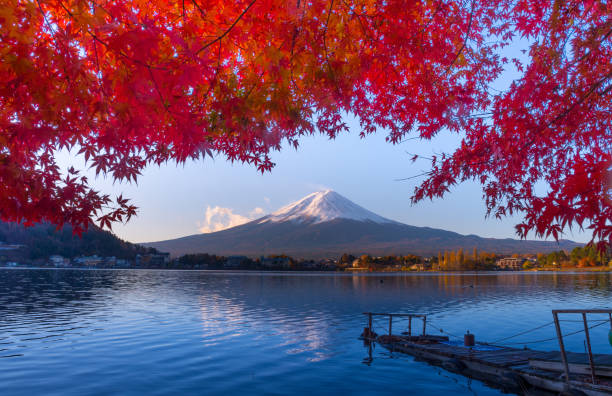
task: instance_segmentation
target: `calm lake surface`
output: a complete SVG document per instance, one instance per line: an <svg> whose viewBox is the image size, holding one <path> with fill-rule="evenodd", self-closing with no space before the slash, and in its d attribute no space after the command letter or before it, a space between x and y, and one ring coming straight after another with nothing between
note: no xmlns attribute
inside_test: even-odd
<svg viewBox="0 0 612 396"><path fill-rule="evenodd" d="M370 394L493 395L501 392L410 358L375 346L370 361L367 348L358 338L366 323L363 311L427 313L432 325L427 331L439 335L439 329L461 336L469 329L480 341L493 341L552 321L551 308L606 308L612 306L611 275L606 273L576 274L513 273L422 275L368 275L208 272L202 271L1 269L0 274L0 395L227 394L240 393L255 394ZM612 353L608 338L609 323L592 329L591 337L595 353ZM555 337L553 324L503 343L525 342ZM567 338L570 350L585 352L582 333ZM547 350L558 349L556 339L528 345L535 349ZM581 322L562 322L565 334L580 328ZM376 331L383 332L388 322L379 320ZM406 323L394 322L394 333L406 327ZM563 318L576 321L579 317L569 316Z"/></svg>

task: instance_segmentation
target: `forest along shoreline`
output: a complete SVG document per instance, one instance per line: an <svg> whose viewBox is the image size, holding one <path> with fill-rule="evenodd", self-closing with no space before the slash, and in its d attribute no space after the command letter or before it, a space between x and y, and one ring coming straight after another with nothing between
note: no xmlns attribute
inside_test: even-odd
<svg viewBox="0 0 612 396"><path fill-rule="evenodd" d="M282 254L262 256L255 258L242 255L228 256L221 256L209 254L187 254L173 259L169 254L150 248L123 246L116 250L117 255L102 255L92 248L84 249L94 253L66 256L59 254L53 254L47 257L42 256L38 250L35 255L22 245L8 245L0 242L0 267L17 268L59 268L144 269L204 270L303 271L368 272L446 272L469 271L580 271L604 272L612 271L612 256L598 251L592 246L576 247L570 253L562 250L549 253L503 255L473 249L468 255L461 249L454 251L444 251L430 257L409 254L404 255L373 256L365 254L357 256L346 253L338 258L315 259L301 259Z"/></svg>

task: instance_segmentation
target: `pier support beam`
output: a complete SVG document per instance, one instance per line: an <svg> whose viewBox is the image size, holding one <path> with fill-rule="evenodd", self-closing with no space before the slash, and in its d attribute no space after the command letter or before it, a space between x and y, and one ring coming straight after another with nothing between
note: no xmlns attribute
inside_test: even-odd
<svg viewBox="0 0 612 396"><path fill-rule="evenodd" d="M586 342L588 349L588 355L592 380L594 385L596 382L596 372L591 349L589 329L586 314L607 314L610 319L612 328L612 309L560 309L558 310L552 310L553 317L560 349L562 361L564 367L566 383L569 383L569 368L565 349L558 316L560 314L582 314Z"/></svg>
<svg viewBox="0 0 612 396"><path fill-rule="evenodd" d="M596 382L595 374L595 370L592 353L589 330L588 326L587 321L586 313L583 312L582 314L584 326L586 342L588 349L588 354L589 362L591 370L592 383L595 384Z"/></svg>
<svg viewBox="0 0 612 396"><path fill-rule="evenodd" d="M411 325L412 319L411 315L408 319L409 319L408 326L408 334L411 338L412 335L412 331L411 333L412 327ZM612 321L611 322L612 324Z"/></svg>
<svg viewBox="0 0 612 396"><path fill-rule="evenodd" d="M561 331L557 312L553 311L553 317L559 344L560 348L561 356L564 367L565 375L565 380L568 384L569 380L569 369L568 365L567 358L564 346L563 337Z"/></svg>

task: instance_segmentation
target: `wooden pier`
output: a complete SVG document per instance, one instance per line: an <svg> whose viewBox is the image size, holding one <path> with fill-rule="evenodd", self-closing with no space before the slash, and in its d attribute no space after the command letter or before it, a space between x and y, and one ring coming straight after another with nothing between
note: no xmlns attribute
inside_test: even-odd
<svg viewBox="0 0 612 396"><path fill-rule="evenodd" d="M426 315L418 314L368 313L368 325L361 337L368 342L377 342L389 350L409 354L432 365L439 366L449 371L482 381L493 387L519 394L598 395L612 395L612 355L592 354L589 341L588 353L565 352L556 314L554 315L560 341L561 351L546 352L529 349L521 349L478 343L471 347L449 342L447 337L426 335ZM392 317L408 317L411 328L413 318L423 319L423 332L419 335L413 335L411 331L397 335L392 334ZM388 335L375 335L372 326L372 316L386 316L390 317ZM557 313L583 313L584 311L567 310ZM588 328L585 315L585 330L588 335ZM612 314L612 310L603 310L609 312ZM602 310L595 310L600 314Z"/></svg>

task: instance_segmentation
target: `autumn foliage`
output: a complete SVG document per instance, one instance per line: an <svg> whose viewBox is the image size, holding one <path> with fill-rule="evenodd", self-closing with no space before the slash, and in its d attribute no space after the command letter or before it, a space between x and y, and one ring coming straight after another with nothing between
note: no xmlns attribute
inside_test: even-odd
<svg viewBox="0 0 612 396"><path fill-rule="evenodd" d="M429 139L439 133L460 133L464 140L457 151L431 159L431 169L415 192L414 201L441 196L454 184L471 179L481 182L489 213L498 217L521 211L525 221L516 228L522 237L529 232L557 237L569 225L590 226L596 240L609 241L612 236L610 190L611 145L612 5L607 1L519 0L464 1L348 0L235 1L201 0L162 1L1 0L0 13L0 218L7 221L68 223L83 229L92 218L104 226L130 218L136 210L126 199L94 191L78 170L61 171L55 163L56 150L67 148L79 153L97 172L133 182L146 165L217 155L252 164L262 171L272 169L269 153L287 143L296 146L301 135L319 133L333 137L347 130L346 113L358 118L364 135L382 130L393 144L412 138ZM496 91L492 83L508 68L516 68L520 75L507 90ZM503 54L519 38L531 43L522 60Z"/></svg>

